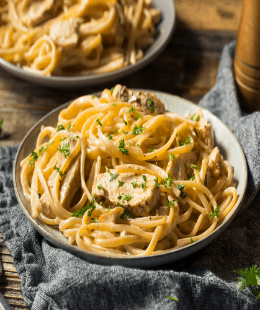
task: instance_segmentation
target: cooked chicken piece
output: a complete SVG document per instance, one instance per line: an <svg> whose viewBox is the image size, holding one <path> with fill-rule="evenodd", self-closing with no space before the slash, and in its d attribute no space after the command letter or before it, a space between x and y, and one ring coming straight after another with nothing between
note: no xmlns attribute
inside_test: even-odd
<svg viewBox="0 0 260 310"><path fill-rule="evenodd" d="M42 205L41 206L41 210L40 210L46 217L50 218L54 218L56 217L49 204L47 198L46 200L46 195L45 193L41 196L40 201Z"/></svg>
<svg viewBox="0 0 260 310"><path fill-rule="evenodd" d="M198 112L197 110L196 116L198 115L200 116L199 123L199 127L197 128L197 132L198 136L205 144L211 148L213 148L214 144L213 139L213 133L212 129L211 124L209 124L207 120L203 117L202 111L200 108Z"/></svg>
<svg viewBox="0 0 260 310"><path fill-rule="evenodd" d="M50 31L50 37L56 44L64 49L69 49L73 48L77 45L79 38L79 33L78 31L80 23L82 23L82 20L78 18L71 18L67 20L58 21L51 26Z"/></svg>
<svg viewBox="0 0 260 310"><path fill-rule="evenodd" d="M158 211L158 215L167 216L169 215L169 207L163 206L161 206Z"/></svg>
<svg viewBox="0 0 260 310"><path fill-rule="evenodd" d="M170 249L172 246L172 242L170 236L168 235L157 243L155 248L154 251L165 250Z"/></svg>
<svg viewBox="0 0 260 310"><path fill-rule="evenodd" d="M107 213L105 213L99 217L99 223L117 223L120 217L124 212L124 209L120 207L116 207Z"/></svg>
<svg viewBox="0 0 260 310"><path fill-rule="evenodd" d="M216 178L219 176L221 168L220 165L221 162L223 162L223 158L219 151L218 147L215 147L211 153L209 157L209 161L208 165L211 171L213 176Z"/></svg>
<svg viewBox="0 0 260 310"><path fill-rule="evenodd" d="M143 112L147 114L156 115L165 113L165 107L164 105L154 94L145 92L138 91L134 91L130 90L126 87L119 84L117 85L116 85L113 91L113 96L116 100L124 102L128 102L132 104Z"/></svg>
<svg viewBox="0 0 260 310"><path fill-rule="evenodd" d="M186 153L175 156L175 160L174 158L173 163L170 173L170 175L176 180L188 180L193 173L193 169L191 168L191 164L196 164L198 158L197 158L196 154L192 151Z"/></svg>
<svg viewBox="0 0 260 310"><path fill-rule="evenodd" d="M21 17L23 24L27 26L28 27L34 27L44 22L53 17L53 13L57 11L60 6L61 8L62 2L62 0L38 0L36 1L27 1L27 3L21 9Z"/></svg>
<svg viewBox="0 0 260 310"><path fill-rule="evenodd" d="M132 173L122 173L118 175L115 179L111 180L111 176L110 173L113 174L117 171L111 169L109 174L108 172L101 174L97 175L94 182L92 189L92 195L95 194L95 199L98 203L103 202L105 206L109 206L112 208L116 207L118 203L123 207L126 208L127 212L133 217L144 216L148 215L150 211L157 205L160 199L160 193L159 189L155 188L155 177L151 175L145 174L144 179L146 176L146 182L141 175L137 175ZM137 182L138 185L134 188L132 182ZM142 189L142 183L146 184L145 190ZM124 183L121 186L119 186L119 181Z"/></svg>
<svg viewBox="0 0 260 310"><path fill-rule="evenodd" d="M80 159L79 157L72 161L67 170L64 174L61 179L60 202L65 209L68 209L74 196L79 188L81 183L80 176ZM48 179L47 183L51 190L53 195L54 189L54 185L55 179L58 175L58 171L54 170ZM65 160L65 158L62 153L58 151L54 165L61 169L62 165ZM70 153L74 148L77 141L75 140L73 141L69 138L64 141L59 145L63 146L66 142L70 144Z"/></svg>

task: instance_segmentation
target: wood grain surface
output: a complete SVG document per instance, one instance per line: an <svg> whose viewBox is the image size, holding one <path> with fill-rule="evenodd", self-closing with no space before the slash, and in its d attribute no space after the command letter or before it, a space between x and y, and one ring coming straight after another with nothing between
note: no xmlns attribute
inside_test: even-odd
<svg viewBox="0 0 260 310"><path fill-rule="evenodd" d="M177 15L177 26L171 41L166 49L154 62L138 72L115 82L123 84L131 88L144 88L163 91L183 97L196 103L214 86L221 53L223 46L236 38L242 4L242 0L175 0ZM47 113L61 104L85 94L112 87L116 83L103 85L92 88L83 88L75 90L56 90L38 86L19 79L0 69L0 119L4 120L0 137L0 146L7 146L19 144L29 129L41 118ZM0 235L0 258L3 263L3 272L0 278L0 290L3 294L13 309L28 309L23 301L20 284L20 280L13 264L13 260Z"/></svg>

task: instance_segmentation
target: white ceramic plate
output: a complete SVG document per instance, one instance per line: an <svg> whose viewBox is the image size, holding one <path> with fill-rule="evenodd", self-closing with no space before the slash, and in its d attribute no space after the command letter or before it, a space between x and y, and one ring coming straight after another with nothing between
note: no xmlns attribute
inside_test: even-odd
<svg viewBox="0 0 260 310"><path fill-rule="evenodd" d="M52 76L48 77L35 74L26 71L0 58L0 67L20 78L38 84L54 88L75 88L85 86L92 86L122 78L142 68L156 58L164 49L168 43L172 35L176 21L176 14L174 0L153 0L154 6L160 10L163 18L157 28L157 32L155 42L146 50L142 59L135 64L123 68L110 73L85 76L72 77Z"/></svg>
<svg viewBox="0 0 260 310"><path fill-rule="evenodd" d="M31 206L23 194L20 178L21 169L19 163L23 159L35 148L36 140L42 125L55 127L57 125L58 115L60 111L70 104L67 103L54 110L41 119L26 135L19 148L15 159L13 175L14 179L14 186L17 198L24 213L35 228L41 234L50 242L56 246L72 253L75 255L91 262L107 265L117 264L132 267L149 267L161 265L178 260L199 250L211 242L224 231L234 218L240 207L244 197L247 183L247 168L245 158L241 147L236 138L226 125L215 116L207 110L203 109L203 115L211 124L214 132L215 142L224 158L230 162L234 168L234 179L237 183L238 201L232 210L215 231L205 238L197 242L182 248L161 254L143 257L137 257L121 258L110 256L100 255L84 251L73 245L70 245L67 239L56 229L43 223L37 219L33 219L31 215ZM186 100L179 97L157 91L145 90L156 94L164 103L167 109L183 116L188 112L192 115L198 108L198 106ZM94 95L100 95L100 93Z"/></svg>

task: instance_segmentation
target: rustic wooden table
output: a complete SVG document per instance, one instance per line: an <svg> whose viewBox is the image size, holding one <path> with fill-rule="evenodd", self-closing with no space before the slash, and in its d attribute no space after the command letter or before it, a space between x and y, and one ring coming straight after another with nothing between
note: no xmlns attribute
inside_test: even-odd
<svg viewBox="0 0 260 310"><path fill-rule="evenodd" d="M143 88L163 91L183 97L197 103L214 85L222 49L225 44L236 38L242 4L242 0L175 0L177 13L177 26L171 41L166 49L154 62L138 72L116 82L123 84L131 88ZM0 69L0 119L4 120L2 127L2 133L0 141L0 146L7 146L19 144L29 129L41 118L47 113L61 104L82 95L106 88L110 88L114 85L103 85L93 88L86 88L75 90L54 90L34 85L19 79ZM13 309L28 309L23 300L19 277L13 264L13 260L0 235L0 258L3 264L3 272L0 278L0 290L3 294Z"/></svg>

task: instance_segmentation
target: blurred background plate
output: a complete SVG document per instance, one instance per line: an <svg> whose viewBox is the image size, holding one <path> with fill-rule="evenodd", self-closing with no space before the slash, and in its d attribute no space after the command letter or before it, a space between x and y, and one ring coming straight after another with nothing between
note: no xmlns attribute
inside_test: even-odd
<svg viewBox="0 0 260 310"><path fill-rule="evenodd" d="M86 86L92 86L111 81L124 77L142 68L156 58L165 48L171 38L176 22L176 14L174 0L153 0L153 5L161 11L162 20L156 28L156 37L154 42L144 53L144 57L134 65L130 65L121 69L104 74L100 74L94 75L73 77L53 76L43 76L31 73L23 70L1 58L0 59L0 66L4 69L16 76L22 79L45 86L55 88L74 88Z"/></svg>
<svg viewBox="0 0 260 310"><path fill-rule="evenodd" d="M22 210L36 230L50 242L56 246L70 252L79 257L91 262L106 265L121 265L129 267L142 267L147 268L165 264L179 260L198 251L210 243L224 231L235 217L242 203L245 193L247 182L247 167L244 155L241 146L234 135L225 124L210 112L208 110L202 109L204 117L208 120L211 125L214 132L215 141L215 145L219 147L220 151L224 158L230 162L234 168L234 174L233 178L237 185L238 200L234 207L224 220L218 224L217 228L209 235L203 239L193 243L185 247L175 250L171 250L162 254L153 255L141 257L116 257L96 254L82 250L74 245L70 245L67 238L55 227L46 225L37 218L35 220L31 214L31 208L30 204L26 199L23 193L20 178L21 169L20 164L21 160L28 156L35 147L37 137L40 131L42 125L47 126L57 126L58 116L61 110L67 107L70 103L70 101L52 111L40 120L28 133L23 140L18 150L14 164L13 178L16 195ZM198 110L198 106L182 98L175 96L166 93L148 90L141 90L154 93L160 99L164 102L166 109L184 116L188 112L191 116ZM100 92L94 95L99 96Z"/></svg>

